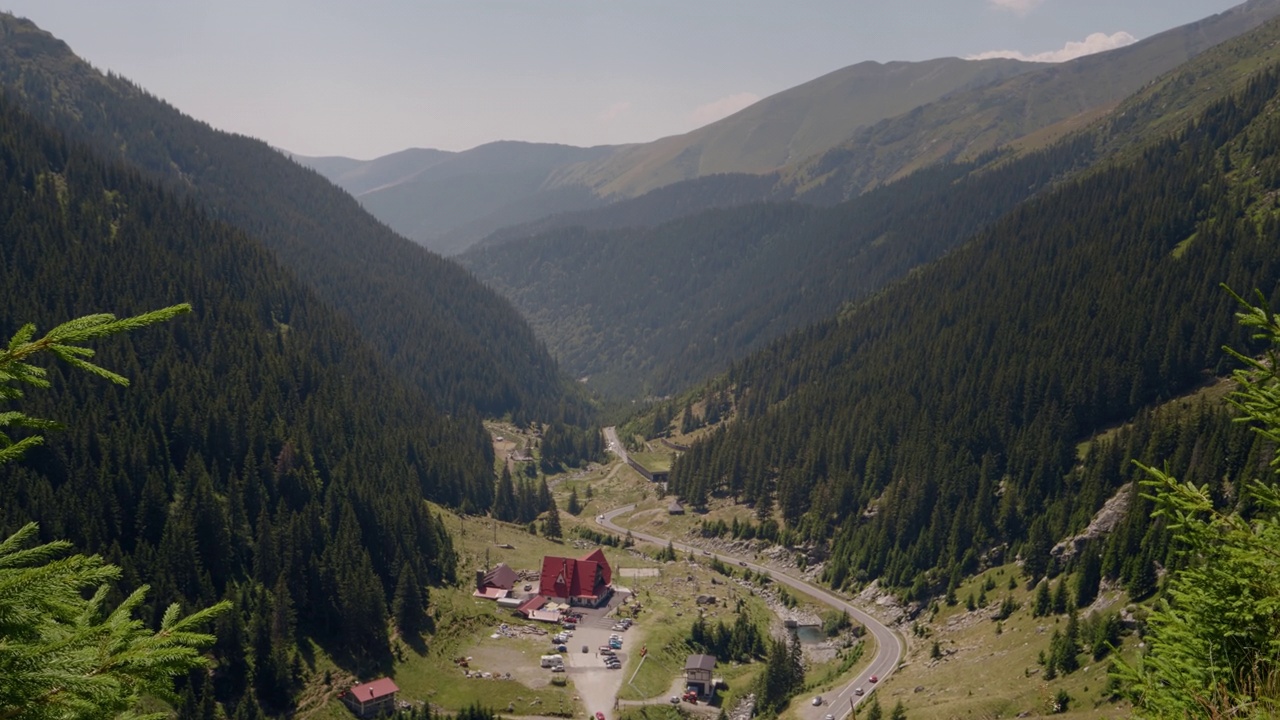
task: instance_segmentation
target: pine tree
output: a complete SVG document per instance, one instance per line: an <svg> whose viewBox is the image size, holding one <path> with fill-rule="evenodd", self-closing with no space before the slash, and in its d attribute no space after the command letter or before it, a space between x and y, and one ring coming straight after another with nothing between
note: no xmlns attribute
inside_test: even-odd
<svg viewBox="0 0 1280 720"><path fill-rule="evenodd" d="M392 612L397 627L402 635L411 638L417 637L424 630L426 609L424 590L410 564L406 561L402 565L393 599Z"/></svg>
<svg viewBox="0 0 1280 720"><path fill-rule="evenodd" d="M509 467L504 463L500 476L494 503L493 514L496 519L505 522L514 522L518 516L518 505L512 477Z"/></svg>
<svg viewBox="0 0 1280 720"><path fill-rule="evenodd" d="M567 502L566 511L572 515L576 516L582 511L576 488L572 488Z"/></svg>
<svg viewBox="0 0 1280 720"><path fill-rule="evenodd" d="M1038 584L1032 610L1033 617L1042 617L1049 614L1052 606L1052 600L1049 588L1049 582L1047 579L1042 581Z"/></svg>
<svg viewBox="0 0 1280 720"><path fill-rule="evenodd" d="M547 512L547 517L544 523L543 534L547 537L553 539L560 539L562 536L562 530L559 512L553 498L548 497L548 501L550 506Z"/></svg>
<svg viewBox="0 0 1280 720"><path fill-rule="evenodd" d="M900 699L895 705L890 716L890 720L906 720L907 716L905 707Z"/></svg>
<svg viewBox="0 0 1280 720"><path fill-rule="evenodd" d="M1065 578L1059 580L1055 589L1052 600L1051 607L1053 614L1063 614L1067 612L1069 602Z"/></svg>
<svg viewBox="0 0 1280 720"><path fill-rule="evenodd" d="M870 705L866 714L863 720L883 720L883 711L878 698L878 694L873 693Z"/></svg>
<svg viewBox="0 0 1280 720"><path fill-rule="evenodd" d="M1082 556L1081 569L1076 581L1075 603L1077 607L1085 608L1092 604L1097 597L1102 575L1102 557L1090 547Z"/></svg>

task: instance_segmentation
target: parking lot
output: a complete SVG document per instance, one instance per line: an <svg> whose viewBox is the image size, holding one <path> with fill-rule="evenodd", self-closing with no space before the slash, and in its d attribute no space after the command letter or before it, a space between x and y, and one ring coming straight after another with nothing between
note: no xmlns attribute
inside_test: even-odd
<svg viewBox="0 0 1280 720"><path fill-rule="evenodd" d="M631 653L637 651L629 636L636 634L634 627L628 631L614 630L615 619L609 615L622 601L623 594L615 594L608 606L596 609L577 608L583 616L566 643L568 650L565 656L571 678L590 715L601 711L609 718L614 718L613 703L624 679L625 670L606 668L606 656L599 652L600 646L608 646L610 635L617 634L622 641L622 648L615 651L622 668L626 667ZM585 645L587 652L582 652Z"/></svg>

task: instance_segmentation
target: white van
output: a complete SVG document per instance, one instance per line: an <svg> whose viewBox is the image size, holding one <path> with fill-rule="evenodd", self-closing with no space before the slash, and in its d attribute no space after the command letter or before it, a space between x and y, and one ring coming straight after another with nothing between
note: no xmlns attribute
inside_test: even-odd
<svg viewBox="0 0 1280 720"><path fill-rule="evenodd" d="M541 656L541 667L548 668L558 666L563 666L564 662L562 656L558 654L546 655Z"/></svg>

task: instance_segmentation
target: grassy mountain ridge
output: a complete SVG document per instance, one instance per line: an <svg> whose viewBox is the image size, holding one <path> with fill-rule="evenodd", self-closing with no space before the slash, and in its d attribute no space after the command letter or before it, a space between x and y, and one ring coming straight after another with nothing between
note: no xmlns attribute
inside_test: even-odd
<svg viewBox="0 0 1280 720"><path fill-rule="evenodd" d="M119 77L101 74L72 54L67 46L27 21L0 14L0 79L6 94L44 122L90 144L105 155L124 160L206 206L212 213L256 236L323 299L344 314L395 371L425 391L438 406L451 411L544 418L556 415L568 391L552 359L508 303L478 283L466 271L398 236L363 211L349 195L259 141L219 132L186 116ZM582 409L570 398L570 415Z"/></svg>
<svg viewBox="0 0 1280 720"><path fill-rule="evenodd" d="M953 93L1025 72L1038 66L1011 60L967 61L946 58L922 62L864 63L847 67L769 97L736 114L689 133L640 144L583 148L546 144L505 142L485 144L409 173L399 180L371 189L350 179L350 174L394 158L389 156L355 166L331 160L318 168L333 181L357 194L366 208L397 231L441 253L454 254L503 227L539 220L552 214L585 210L686 179L726 173L767 173L793 160L833 147L854 130Z"/></svg>
<svg viewBox="0 0 1280 720"><path fill-rule="evenodd" d="M1012 60L965 61L958 58L943 58L920 62L858 63L762 99L744 110L691 132L627 148L593 163L583 163L558 171L552 183L586 184L603 196L631 197L682 180L721 173L765 173L835 146L859 128L892 117L947 96L1034 70L1038 65Z"/></svg>
<svg viewBox="0 0 1280 720"><path fill-rule="evenodd" d="M864 129L837 147L791 165L782 173L798 199L815 202L836 202L931 163L972 158L1040 130L1113 105L1207 49L1249 31L1280 13L1278 0L1251 0L1198 22L1167 31L1122 48L1035 70L967 93L959 93Z"/></svg>
<svg viewBox="0 0 1280 720"><path fill-rule="evenodd" d="M424 171L452 157L455 153L432 149L411 148L366 161L339 156L308 157L290 153L285 153L298 163L317 171L356 197L371 191L411 180Z"/></svg>

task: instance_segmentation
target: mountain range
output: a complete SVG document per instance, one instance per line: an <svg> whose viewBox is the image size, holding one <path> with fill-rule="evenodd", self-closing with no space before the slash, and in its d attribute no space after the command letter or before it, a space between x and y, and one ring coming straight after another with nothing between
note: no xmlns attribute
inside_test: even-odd
<svg viewBox="0 0 1280 720"><path fill-rule="evenodd" d="M339 158L298 158L357 196L367 209L403 235L447 255L457 254L489 235L510 226L615 203L688 180L738 172L771 177L749 200L786 199L831 205L934 162L972 159L1010 142L1040 146L1096 119L1147 83L1203 51L1260 24L1277 13L1273 0L1252 0L1226 12L1152 36L1130 46L1060 64L1030 63L1004 59L973 61L945 58L921 62L859 63L773 95L733 115L685 134L639 144L590 148L506 142L486 145L442 158L438 151L409 150L368 161Z"/></svg>
<svg viewBox="0 0 1280 720"><path fill-rule="evenodd" d="M1088 168L1105 157L1170 128L1276 59L1277 25L1272 21L1207 51L1164 76L1147 81L1145 88L1072 134L1052 142L1028 144L934 165L834 205L797 203L762 176L727 175L682 182L641 197L504 231L458 257L479 276L514 301L570 372L603 393L628 397L679 392L786 332L820 320L944 254L1027 199ZM832 170L832 177L866 167L853 161ZM773 201L748 203L752 192L762 193ZM1163 46L1168 34L1152 39ZM1124 51L1149 52L1136 45Z"/></svg>

